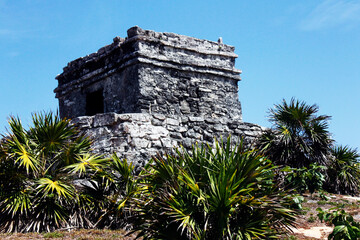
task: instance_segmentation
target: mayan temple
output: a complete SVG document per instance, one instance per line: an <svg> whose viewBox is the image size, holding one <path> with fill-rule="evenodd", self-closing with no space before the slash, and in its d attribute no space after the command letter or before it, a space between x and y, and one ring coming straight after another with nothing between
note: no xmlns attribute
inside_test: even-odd
<svg viewBox="0 0 360 240"><path fill-rule="evenodd" d="M126 157L140 166L154 154L170 150L174 147L182 145L187 149L196 142L212 142L215 137L226 137L231 134L235 142L243 136L245 143L249 143L264 129L260 126L242 121L241 105L238 99L238 86L241 71L235 68L235 60L237 56L234 52L234 47L222 43L221 39L217 42L199 39L172 33L163 33L145 30L136 26L128 29L126 38L115 37L112 43L89 55L70 62L57 77L58 87L54 90L59 101L59 108L61 117L71 118L81 129L96 140L93 147L94 151L107 154L115 152L122 157Z"/></svg>

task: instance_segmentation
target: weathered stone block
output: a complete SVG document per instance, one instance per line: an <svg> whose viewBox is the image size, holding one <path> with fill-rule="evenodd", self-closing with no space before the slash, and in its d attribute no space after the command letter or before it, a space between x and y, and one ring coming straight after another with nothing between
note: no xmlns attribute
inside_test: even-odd
<svg viewBox="0 0 360 240"><path fill-rule="evenodd" d="M116 122L115 115L114 113L107 113L105 114L99 114L95 115L94 120L93 126L96 127L107 125L112 125Z"/></svg>
<svg viewBox="0 0 360 240"><path fill-rule="evenodd" d="M130 120L132 116L129 114L117 114L116 117L117 122L121 122L132 121Z"/></svg>
<svg viewBox="0 0 360 240"><path fill-rule="evenodd" d="M175 34L170 38L163 38L169 33L158 33L135 27L128 30L128 39L115 38L113 43L101 49L97 52L69 63L62 74L57 76L59 84L55 91L60 104L60 115L73 118L79 116L110 112L123 113L150 113L154 111L159 114L170 114L191 115L200 113L209 116L213 114L197 103L206 101L209 109L216 105L220 108L229 108L228 117L241 117L241 108L237 93L237 83L240 79L239 75L241 71L235 69L234 60L237 57L233 47L223 44L221 50L218 49L218 43ZM211 99L219 99L212 102Z"/></svg>
<svg viewBox="0 0 360 240"><path fill-rule="evenodd" d="M82 116L83 117L78 117L74 119L71 120L71 123L76 125L81 128L91 128L93 123L93 119L92 117Z"/></svg>
<svg viewBox="0 0 360 240"><path fill-rule="evenodd" d="M159 120L154 118L155 119L152 119L151 123L155 126L163 126L165 124L164 121Z"/></svg>
<svg viewBox="0 0 360 240"><path fill-rule="evenodd" d="M158 120L162 121L166 119L166 116L162 114L153 114L153 117Z"/></svg>
<svg viewBox="0 0 360 240"><path fill-rule="evenodd" d="M215 125L214 126L214 130L217 132L224 132L226 130L226 126L225 126L221 124L217 124Z"/></svg>
<svg viewBox="0 0 360 240"><path fill-rule="evenodd" d="M132 146L136 148L146 148L151 147L151 142L145 139L141 138L134 138L128 143Z"/></svg>
<svg viewBox="0 0 360 240"><path fill-rule="evenodd" d="M178 121L180 120L169 118L168 117L165 121L166 124L169 125L178 126L180 122Z"/></svg>
<svg viewBox="0 0 360 240"><path fill-rule="evenodd" d="M174 139L182 139L182 134L178 132L172 132L171 134L170 132L170 137Z"/></svg>
<svg viewBox="0 0 360 240"><path fill-rule="evenodd" d="M203 122L204 120L204 118L202 117L196 117L190 116L189 119L189 121L194 122Z"/></svg>
<svg viewBox="0 0 360 240"><path fill-rule="evenodd" d="M162 147L167 148L172 148L176 146L175 142L173 141L169 138L163 138L161 139L160 140L160 141L162 145Z"/></svg>
<svg viewBox="0 0 360 240"><path fill-rule="evenodd" d="M186 127L182 126L179 126L175 128L175 131L181 133L186 132L188 129Z"/></svg>

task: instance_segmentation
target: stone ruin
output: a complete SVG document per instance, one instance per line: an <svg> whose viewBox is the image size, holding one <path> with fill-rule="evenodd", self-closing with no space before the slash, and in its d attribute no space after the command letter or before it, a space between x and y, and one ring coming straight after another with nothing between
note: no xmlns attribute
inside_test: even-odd
<svg viewBox="0 0 360 240"><path fill-rule="evenodd" d="M241 71L235 68L235 58L234 47L222 43L221 39L216 42L170 33L161 33L142 29L136 26L128 29L126 38L115 37L112 44L99 49L97 52L70 62L57 77L58 86L54 91L59 101L60 116L69 118L95 140L93 147L94 151L105 154L117 153L119 157L125 157L140 166L153 155L171 150L179 145L189 148L196 142L213 142L215 137L226 137L231 134L234 142L243 137L246 143L251 143L258 134L262 132L263 128L255 124L243 122L241 107L238 96L238 83Z"/></svg>

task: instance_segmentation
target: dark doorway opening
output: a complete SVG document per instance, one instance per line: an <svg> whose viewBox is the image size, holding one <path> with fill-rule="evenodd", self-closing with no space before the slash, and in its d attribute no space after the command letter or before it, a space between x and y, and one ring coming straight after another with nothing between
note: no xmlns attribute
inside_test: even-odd
<svg viewBox="0 0 360 240"><path fill-rule="evenodd" d="M100 90L86 94L86 115L91 116L92 116L98 113L104 113L104 102L103 89L100 89Z"/></svg>

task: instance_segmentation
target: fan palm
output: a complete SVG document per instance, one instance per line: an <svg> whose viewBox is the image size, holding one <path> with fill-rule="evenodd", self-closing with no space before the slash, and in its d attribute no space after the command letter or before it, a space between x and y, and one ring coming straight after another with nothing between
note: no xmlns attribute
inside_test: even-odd
<svg viewBox="0 0 360 240"><path fill-rule="evenodd" d="M328 172L328 181L326 181L325 189L331 192L343 194L350 194L354 195L359 193L360 179L360 157L356 150L357 149L352 149L347 146L339 146L331 149L332 157L329 164L327 174Z"/></svg>
<svg viewBox="0 0 360 240"><path fill-rule="evenodd" d="M270 109L270 120L273 125L272 129L268 130L258 139L257 146L276 164L282 164L297 168L304 167L308 167L312 163L316 163L320 165L326 165L327 157L328 152L332 143L328 129L328 121L331 117L324 115L316 115L319 109L317 105L308 105L304 102L292 99L288 104L284 99L282 104L277 105L272 109Z"/></svg>
<svg viewBox="0 0 360 240"><path fill-rule="evenodd" d="M57 227L67 224L71 213L71 208L77 200L77 191L75 187L72 174L65 171L65 167L76 162L78 156L90 150L90 140L79 133L69 120L62 119L51 113L34 114L32 118L33 125L26 131L19 118L11 117L9 121L9 131L0 144L0 230L9 232L16 231L50 231Z"/></svg>
<svg viewBox="0 0 360 240"><path fill-rule="evenodd" d="M247 239L268 237L275 235L285 229L287 224L291 224L293 220L293 213L284 206L284 196L276 191L272 181L274 168L268 160L257 152L245 149L242 144L232 149L229 138L226 144L216 143L216 147L194 146L191 154L183 149L174 155L167 155L165 159L160 156L153 158L153 162L147 166L147 174L143 175L143 192L137 196L133 202L133 206L138 213L138 220L135 224L135 229L141 231L139 235L147 239Z"/></svg>
<svg viewBox="0 0 360 240"><path fill-rule="evenodd" d="M134 169L134 165L125 159L121 159L114 153L110 159L104 159L97 157L85 156L85 158L79 158L79 161L66 167L69 172L78 176L82 180L80 198L83 203L83 209L79 217L83 217L85 216L89 226L95 228L113 228L111 229L122 227L127 224L129 220L130 212L128 209L129 201L138 190L137 179Z"/></svg>

